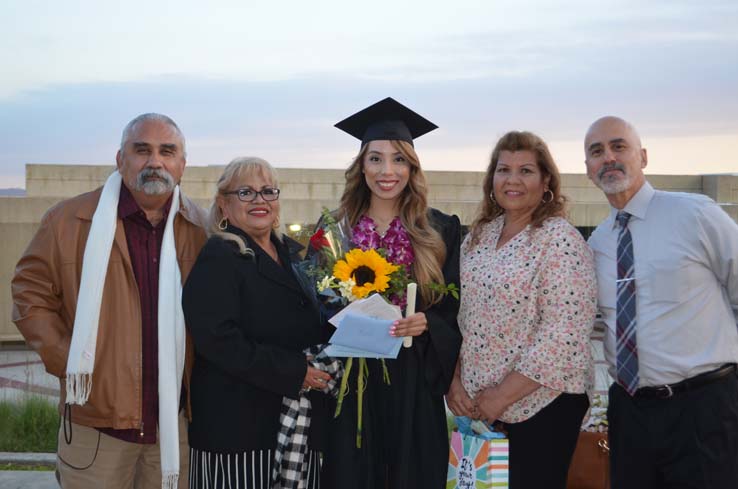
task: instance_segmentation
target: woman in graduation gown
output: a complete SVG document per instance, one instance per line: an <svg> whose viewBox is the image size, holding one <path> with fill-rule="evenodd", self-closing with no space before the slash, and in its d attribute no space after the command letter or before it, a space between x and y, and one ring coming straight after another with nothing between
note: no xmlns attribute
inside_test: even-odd
<svg viewBox="0 0 738 489"><path fill-rule="evenodd" d="M337 127L361 140L361 149L346 172L346 184L336 216L352 230L351 246L363 248L384 248L391 262L406 264L412 280L418 283L417 313L394 323L390 335L413 336L411 348L401 348L397 359L384 360L390 379L385 379L381 360L367 359L368 372L361 413L357 401L357 367L350 373L348 393L343 402L340 414L329 427L321 484L323 488L441 489L445 486L448 458L448 443L444 398L453 376L461 340L456 319L459 300L433 286L459 283L460 222L457 216L450 216L427 206L427 184L412 140L438 127L391 98L387 98L338 123ZM357 419L362 418L361 447L357 446ZM394 297L392 301L404 307L406 297Z"/></svg>

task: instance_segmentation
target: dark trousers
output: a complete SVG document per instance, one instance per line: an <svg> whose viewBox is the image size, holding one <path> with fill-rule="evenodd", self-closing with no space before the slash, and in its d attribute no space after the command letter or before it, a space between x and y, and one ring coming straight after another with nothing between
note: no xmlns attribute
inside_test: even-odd
<svg viewBox="0 0 738 489"><path fill-rule="evenodd" d="M608 410L612 489L738 489L738 377L732 374L691 391L666 399L646 399L632 398L620 386L613 384L609 391L609 406Z"/></svg>
<svg viewBox="0 0 738 489"><path fill-rule="evenodd" d="M510 489L565 489L569 465L575 448L583 418L588 408L589 402L586 394L571 394L563 393L547 406L528 420L518 423L505 424L509 439L509 463Z"/></svg>

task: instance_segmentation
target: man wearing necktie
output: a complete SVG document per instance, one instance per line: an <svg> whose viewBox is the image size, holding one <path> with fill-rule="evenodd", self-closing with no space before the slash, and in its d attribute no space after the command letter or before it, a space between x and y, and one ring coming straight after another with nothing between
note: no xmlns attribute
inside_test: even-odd
<svg viewBox="0 0 738 489"><path fill-rule="evenodd" d="M658 191L647 182L643 172L648 156L634 127L622 119L607 116L595 121L587 132L584 143L588 176L605 194L611 206L610 216L597 227L588 241L595 254L599 293L598 307L606 326L605 353L614 382L609 390L609 416L612 489L688 488L692 489L738 488L738 379L735 366L738 361L738 225L713 201L703 195Z"/></svg>

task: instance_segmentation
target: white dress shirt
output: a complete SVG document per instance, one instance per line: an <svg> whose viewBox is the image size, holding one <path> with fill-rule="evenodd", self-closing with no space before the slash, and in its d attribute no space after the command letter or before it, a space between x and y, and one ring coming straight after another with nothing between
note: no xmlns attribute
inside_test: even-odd
<svg viewBox="0 0 738 489"><path fill-rule="evenodd" d="M628 225L633 241L636 293L637 344L640 380L639 387L675 383L698 374L715 369L726 363L738 363L738 225L713 201L704 195L656 191L647 181L623 209L632 215ZM618 211L613 207L608 218L597 227L588 241L594 252L598 285L598 307L606 327L604 347L611 374L615 378L616 292L616 252L619 229L615 217Z"/></svg>

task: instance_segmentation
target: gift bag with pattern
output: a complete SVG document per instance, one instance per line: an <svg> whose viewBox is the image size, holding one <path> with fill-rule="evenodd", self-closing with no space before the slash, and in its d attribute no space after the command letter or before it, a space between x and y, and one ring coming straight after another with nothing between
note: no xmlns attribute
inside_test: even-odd
<svg viewBox="0 0 738 489"><path fill-rule="evenodd" d="M448 471L446 489L474 489L509 488L509 443L507 439L496 439L486 440L474 435L466 434L454 431L451 438Z"/></svg>

